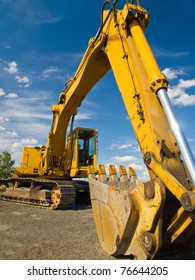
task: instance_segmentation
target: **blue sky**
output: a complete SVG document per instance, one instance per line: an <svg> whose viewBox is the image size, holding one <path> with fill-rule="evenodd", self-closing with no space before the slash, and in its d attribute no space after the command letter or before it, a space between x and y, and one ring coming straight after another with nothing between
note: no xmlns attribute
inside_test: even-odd
<svg viewBox="0 0 195 280"><path fill-rule="evenodd" d="M52 104L56 104L60 93L67 79L73 76L91 37L95 36L100 24L100 11L103 0L76 0L72 1L58 0L0 0L0 148L0 152L7 149L19 165L23 145L37 146L46 144L52 116L50 109ZM195 154L195 132L194 128L195 96L195 54L194 1L188 0L186 6L182 0L172 1L163 1L142 0L142 6L148 9L151 18L150 23L145 33L151 47L161 69L166 75L169 80L169 94L172 101L177 118L189 142L193 153ZM122 100L111 71L92 89L92 90L83 102L78 114L75 125L80 126L93 127L98 129L99 134L98 153L99 163L133 166L141 179L147 179L147 173ZM123 7L125 0L119 0L118 8Z"/></svg>

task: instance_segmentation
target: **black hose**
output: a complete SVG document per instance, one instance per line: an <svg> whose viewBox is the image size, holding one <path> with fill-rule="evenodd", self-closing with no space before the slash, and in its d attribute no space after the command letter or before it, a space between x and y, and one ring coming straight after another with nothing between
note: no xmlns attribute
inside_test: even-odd
<svg viewBox="0 0 195 280"><path fill-rule="evenodd" d="M111 6L111 7L110 11L109 16L111 12L114 11L114 16L115 14L115 10L116 12L115 5L117 4L118 0L116 0L113 2L110 0L106 0L103 4L101 10L101 27L103 24L103 12L106 4L110 4Z"/></svg>
<svg viewBox="0 0 195 280"><path fill-rule="evenodd" d="M116 10L116 8L115 7L118 1L119 0L114 0L112 3L112 0L106 0L103 4L101 10L101 12L100 27L94 39L94 41L96 41L101 33L102 30L107 21L110 16L110 15L113 11L114 15L114 19L115 23L117 23ZM111 8L106 17L104 21L103 20L103 12L106 5L106 4L110 4ZM139 6L141 5L140 0L137 0L137 5ZM135 1L133 0L131 0L131 4L134 4ZM126 0L126 3L129 4L129 0Z"/></svg>
<svg viewBox="0 0 195 280"><path fill-rule="evenodd" d="M94 43L96 41L101 33L102 30L107 21L110 16L110 15L112 12L113 10L114 12L114 19L116 22L116 12L115 5L117 4L118 0L116 0L113 2L110 0L106 0L103 4L101 10L101 14L100 27L94 39ZM106 4L108 4L108 2L111 6L111 8L106 17L104 21L103 20L103 12Z"/></svg>
<svg viewBox="0 0 195 280"><path fill-rule="evenodd" d="M141 6L140 0L137 0L137 5L140 6ZM133 0L131 0L131 3L129 4L134 4L135 1ZM129 3L129 0L126 0L127 4Z"/></svg>

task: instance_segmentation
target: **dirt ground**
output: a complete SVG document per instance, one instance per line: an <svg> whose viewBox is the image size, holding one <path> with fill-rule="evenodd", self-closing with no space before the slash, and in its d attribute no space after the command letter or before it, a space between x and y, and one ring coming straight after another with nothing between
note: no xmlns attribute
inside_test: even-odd
<svg viewBox="0 0 195 280"><path fill-rule="evenodd" d="M110 260L115 258L108 255L102 250L97 237L94 223L92 210L90 205L81 205L72 210L57 210L57 211L21 205L9 202L0 201L0 260L98 260Z"/></svg>

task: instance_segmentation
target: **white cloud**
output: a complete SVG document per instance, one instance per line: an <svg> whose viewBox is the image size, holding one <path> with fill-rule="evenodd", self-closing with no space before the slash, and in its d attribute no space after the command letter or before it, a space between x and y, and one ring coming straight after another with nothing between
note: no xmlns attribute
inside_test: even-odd
<svg viewBox="0 0 195 280"><path fill-rule="evenodd" d="M144 165L132 163L133 164L128 165L131 167L135 169L136 170L142 171L146 168L145 167Z"/></svg>
<svg viewBox="0 0 195 280"><path fill-rule="evenodd" d="M9 45L6 45L5 47L6 49L10 49L13 48Z"/></svg>
<svg viewBox="0 0 195 280"><path fill-rule="evenodd" d="M188 80L186 80L180 79L177 85L175 86L170 86L168 90L168 94L174 105L187 106L195 106L195 94L193 95L192 93L191 95L186 92L186 90L191 88L195 87L195 78Z"/></svg>
<svg viewBox="0 0 195 280"><path fill-rule="evenodd" d="M130 162L136 161L138 159L136 157L132 156L116 156L111 159L119 163Z"/></svg>
<svg viewBox="0 0 195 280"><path fill-rule="evenodd" d="M3 118L5 117L0 117L0 122L3 123L9 121L9 118L7 117Z"/></svg>
<svg viewBox="0 0 195 280"><path fill-rule="evenodd" d="M167 78L167 79L171 80L176 78L180 75L183 75L184 73L185 72L181 69L175 69L169 68L165 68L162 72Z"/></svg>
<svg viewBox="0 0 195 280"><path fill-rule="evenodd" d="M1 88L0 89L0 96L4 96L5 95L5 91Z"/></svg>
<svg viewBox="0 0 195 280"><path fill-rule="evenodd" d="M0 131L5 131L5 127L4 127L0 125Z"/></svg>
<svg viewBox="0 0 195 280"><path fill-rule="evenodd" d="M19 72L19 70L16 62L14 61L7 63L7 67L4 68L4 70L11 74L15 74ZM16 75L15 78L16 82L20 84L24 87L28 87L30 84L30 80L28 76L24 76L22 77L18 75ZM5 94L2 93L4 93L3 89L0 89L0 96Z"/></svg>
<svg viewBox="0 0 195 280"><path fill-rule="evenodd" d="M55 67L53 67L52 66L48 68L42 72L42 76L45 78L47 78L51 75L50 74L56 73L61 71L57 68Z"/></svg>
<svg viewBox="0 0 195 280"><path fill-rule="evenodd" d="M92 119L91 118L91 117L90 113L78 113L78 115L76 115L76 117L75 121L82 120Z"/></svg>
<svg viewBox="0 0 195 280"><path fill-rule="evenodd" d="M20 84L21 87L29 87L31 82L28 76L26 76L26 75L22 77L23 76L16 75L15 78L16 82ZM19 72L17 64L15 61L14 61L7 63L8 67L5 67L4 70L11 74L15 74ZM5 95L5 93L3 89L0 89L0 96L3 95Z"/></svg>
<svg viewBox="0 0 195 280"><path fill-rule="evenodd" d="M14 74L18 72L17 63L14 61L7 63L8 67L5 67L4 70L11 74Z"/></svg>
<svg viewBox="0 0 195 280"><path fill-rule="evenodd" d="M136 145L138 144L134 142L136 141L132 141L132 143L120 144L111 144L109 149L114 150L118 149L119 150L123 150L128 149L135 152L140 151L139 147Z"/></svg>
<svg viewBox="0 0 195 280"><path fill-rule="evenodd" d="M195 78L191 78L193 79L186 79L188 80L180 79L179 79L176 85L170 85L168 89L168 94L173 104L173 105L186 106L194 106L195 104L195 94L190 94L185 91L189 89L195 87ZM184 69L178 69L166 68L162 71L168 79L171 80L178 78L178 76L184 75L185 74L183 70Z"/></svg>
<svg viewBox="0 0 195 280"><path fill-rule="evenodd" d="M35 139L21 139L21 144L26 145L35 145L39 142Z"/></svg>
<svg viewBox="0 0 195 280"><path fill-rule="evenodd" d="M189 95L185 93L183 95L179 97L174 99L173 101L174 105L187 106L195 106L195 95Z"/></svg>
<svg viewBox="0 0 195 280"><path fill-rule="evenodd" d="M17 76L15 78L17 82L17 83L21 84L25 87L29 87L30 83L30 79L26 76L23 77Z"/></svg>
<svg viewBox="0 0 195 280"><path fill-rule="evenodd" d="M29 79L27 76L21 77L20 76L16 76L15 78L18 83L29 83L30 80Z"/></svg>
<svg viewBox="0 0 195 280"><path fill-rule="evenodd" d="M19 96L15 93L10 93L5 96L7 98L17 98Z"/></svg>
<svg viewBox="0 0 195 280"><path fill-rule="evenodd" d="M7 131L7 134L12 137L14 137L18 135L15 131Z"/></svg>
<svg viewBox="0 0 195 280"><path fill-rule="evenodd" d="M178 87L181 88L185 89L190 88L194 86L195 86L195 78L194 78L190 80L186 80L180 79L179 82Z"/></svg>
<svg viewBox="0 0 195 280"><path fill-rule="evenodd" d="M0 89L0 96L4 96L6 98L16 98L17 96L17 94L15 93L10 93L6 94L4 90L1 88Z"/></svg>
<svg viewBox="0 0 195 280"><path fill-rule="evenodd" d="M127 149L131 147L133 145L131 144L121 144L123 145L119 145L118 148L119 149Z"/></svg>
<svg viewBox="0 0 195 280"><path fill-rule="evenodd" d="M50 111L50 107L47 106L42 104L39 105L36 98L27 98L29 99L23 98L18 98L13 101L15 102L10 102L6 97L1 104L2 106L6 107L6 110L0 113L3 118L8 118L13 121L16 120L18 125L21 121L24 126L24 118L26 123L29 121L35 121L37 124L37 120L40 119L42 123L43 121L44 120L48 120L50 121L52 117L52 113Z"/></svg>

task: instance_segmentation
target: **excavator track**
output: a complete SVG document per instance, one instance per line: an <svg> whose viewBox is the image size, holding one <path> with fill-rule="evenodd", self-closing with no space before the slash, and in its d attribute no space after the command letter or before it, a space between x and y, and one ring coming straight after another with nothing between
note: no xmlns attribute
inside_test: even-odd
<svg viewBox="0 0 195 280"><path fill-rule="evenodd" d="M74 206L76 197L76 192L75 187L73 181L67 181L53 180L30 178L10 178L12 179L0 180L0 200L32 205L56 210L59 209L67 209Z"/></svg>

